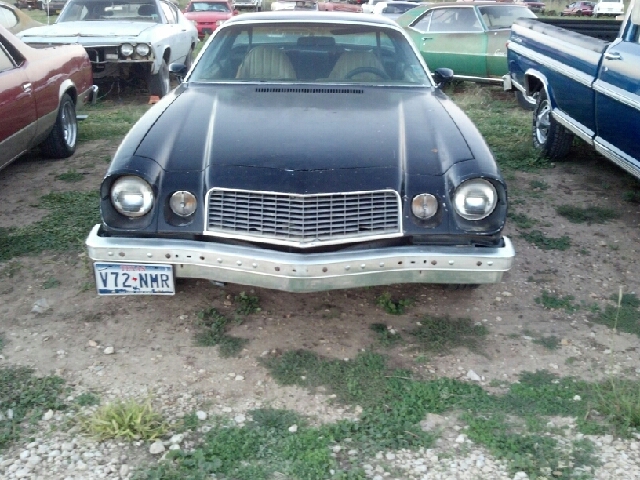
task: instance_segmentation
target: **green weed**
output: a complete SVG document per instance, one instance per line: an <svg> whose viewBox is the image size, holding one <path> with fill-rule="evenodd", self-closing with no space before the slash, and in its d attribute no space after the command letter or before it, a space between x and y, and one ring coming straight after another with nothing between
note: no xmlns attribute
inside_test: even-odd
<svg viewBox="0 0 640 480"><path fill-rule="evenodd" d="M385 312L389 314L395 315L399 315L404 314L405 308L414 305L414 299L402 299L396 300L392 299L390 293L384 293L376 299L376 305L382 307Z"/></svg>
<svg viewBox="0 0 640 480"><path fill-rule="evenodd" d="M580 309L580 305L572 303L575 298L571 295L567 295L561 297L543 289L541 297L536 297L535 302L549 309L563 309L567 313L572 313Z"/></svg>
<svg viewBox="0 0 640 480"><path fill-rule="evenodd" d="M77 172L77 171L73 169L56 176L55 179L63 181L73 183L81 181L84 177L82 173Z"/></svg>
<svg viewBox="0 0 640 480"><path fill-rule="evenodd" d="M168 429L167 425L159 414L155 412L149 401L142 403L135 400L128 400L106 404L91 414L80 418L79 425L85 433L100 441L112 438L122 438L128 440L153 440L165 434Z"/></svg>
<svg viewBox="0 0 640 480"><path fill-rule="evenodd" d="M530 187L535 190L537 190L546 191L549 187L549 186L546 182L539 180L533 180L529 182Z"/></svg>
<svg viewBox="0 0 640 480"><path fill-rule="evenodd" d="M558 237L548 237L542 232L538 230L534 230L520 235L527 241L535 245L539 248L545 250L566 250L571 246L571 242L570 238L566 236Z"/></svg>
<svg viewBox="0 0 640 480"><path fill-rule="evenodd" d="M556 350L560 347L561 341L558 337L551 335L553 336L544 336L533 340L533 343L537 344L542 346L548 350Z"/></svg>
<svg viewBox="0 0 640 480"><path fill-rule="evenodd" d="M100 397L90 392L86 392L81 394L76 397L75 402L80 406L94 406L100 404Z"/></svg>
<svg viewBox="0 0 640 480"><path fill-rule="evenodd" d="M95 224L100 222L99 209L99 192L60 192L46 195L40 198L40 206L50 211L42 220L19 228L0 229L0 261L8 260L19 255L38 254L46 250L59 251L81 248L88 232Z"/></svg>
<svg viewBox="0 0 640 480"><path fill-rule="evenodd" d="M525 214L522 214L513 212L509 212L508 215L509 220L513 221L518 228L524 229L528 229L534 226L537 222L536 220L529 217Z"/></svg>
<svg viewBox="0 0 640 480"><path fill-rule="evenodd" d="M607 305L604 310L599 313L599 315L593 318L594 322L604 325L622 332L631 333L640 336L640 313L638 309L640 305L640 299L634 294L622 294L619 299L617 294L616 294L611 296L611 299L619 302L615 305Z"/></svg>
<svg viewBox="0 0 640 480"><path fill-rule="evenodd" d="M488 331L483 325L476 325L471 319L467 318L433 317L427 316L420 319L420 325L409 332L415 339L420 348L439 352L443 352L455 348L464 346L475 352L480 351L483 338L487 335Z"/></svg>
<svg viewBox="0 0 640 480"><path fill-rule="evenodd" d="M618 213L611 209L592 206L584 207L584 208L571 205L561 205L556 208L556 212L560 215L566 218L573 223L586 223L590 224L595 223L600 224L619 217Z"/></svg>
<svg viewBox="0 0 640 480"><path fill-rule="evenodd" d="M236 312L241 315L248 315L262 311L259 305L259 298L256 296L247 295L245 292L241 292L239 295L235 296L234 300L237 305Z"/></svg>
<svg viewBox="0 0 640 480"><path fill-rule="evenodd" d="M381 345L386 346L391 346L396 344L402 341L402 337L394 330L389 326L383 323L373 323L369 327L376 335L377 340Z"/></svg>
<svg viewBox="0 0 640 480"><path fill-rule="evenodd" d="M53 277L49 277L48 279L43 282L42 288L45 289L49 289L56 288L60 285L60 281Z"/></svg>
<svg viewBox="0 0 640 480"><path fill-rule="evenodd" d="M623 193L622 197L624 201L637 204L640 203L640 189L636 190L630 190L623 192Z"/></svg>
<svg viewBox="0 0 640 480"><path fill-rule="evenodd" d="M228 335L226 331L229 321L225 316L221 314L214 308L208 308L197 313L201 330L195 334L196 345L201 346L214 346L218 345L221 356L226 357L237 356L248 340Z"/></svg>

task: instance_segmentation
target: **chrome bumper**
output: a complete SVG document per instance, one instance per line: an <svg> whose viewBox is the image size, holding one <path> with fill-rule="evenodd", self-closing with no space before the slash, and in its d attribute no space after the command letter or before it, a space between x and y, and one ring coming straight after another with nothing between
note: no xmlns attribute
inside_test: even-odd
<svg viewBox="0 0 640 480"><path fill-rule="evenodd" d="M407 246L327 253L311 253L307 254L278 252L254 247L235 246L206 242L166 239L104 237L100 235L100 225L95 225L86 241L89 256L92 260L119 263L160 263L173 265L176 278L198 278L294 292L307 292L404 283L472 284L497 283L512 265L515 252L509 239L505 237L503 248L474 247Z"/></svg>
<svg viewBox="0 0 640 480"><path fill-rule="evenodd" d="M78 96L79 100L78 104L85 105L90 104L95 105L97 100L99 88L97 85L92 85Z"/></svg>

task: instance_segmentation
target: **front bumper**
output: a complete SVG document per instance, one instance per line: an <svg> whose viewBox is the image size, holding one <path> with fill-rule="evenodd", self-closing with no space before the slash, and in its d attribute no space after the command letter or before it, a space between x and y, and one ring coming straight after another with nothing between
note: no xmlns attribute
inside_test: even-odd
<svg viewBox="0 0 640 480"><path fill-rule="evenodd" d="M198 278L294 292L308 292L404 283L467 284L497 283L512 265L515 252L509 239L505 237L503 247L491 247L405 246L310 254L277 252L256 247L248 247L196 241L171 239L107 237L102 235L100 225L96 225L85 240L91 260L121 263L161 263L173 265L176 278Z"/></svg>

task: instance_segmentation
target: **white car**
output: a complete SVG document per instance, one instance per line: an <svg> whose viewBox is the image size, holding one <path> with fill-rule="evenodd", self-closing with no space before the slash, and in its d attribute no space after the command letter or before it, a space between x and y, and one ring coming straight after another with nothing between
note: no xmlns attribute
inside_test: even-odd
<svg viewBox="0 0 640 480"><path fill-rule="evenodd" d="M242 9L250 9L258 12L262 10L262 0L234 0L233 4L235 9L241 10Z"/></svg>
<svg viewBox="0 0 640 480"><path fill-rule="evenodd" d="M593 10L593 16L597 18L597 17L602 16L614 16L614 17L623 15L625 10L625 6L623 0L600 0L595 6Z"/></svg>
<svg viewBox="0 0 640 480"><path fill-rule="evenodd" d="M274 11L290 10L305 11L318 11L318 5L317 0L274 0L271 4L271 10Z"/></svg>
<svg viewBox="0 0 640 480"><path fill-rule="evenodd" d="M169 64L182 63L190 67L194 50L198 40L197 30L194 24L186 19L175 4L162 0L68 0L55 24L27 29L18 34L24 42L35 48L61 44L80 44L85 48L91 60L94 80L98 82L113 79L133 80L141 79L147 83L149 94L161 97L170 91Z"/></svg>
<svg viewBox="0 0 640 480"><path fill-rule="evenodd" d="M381 13L375 11L375 6L379 4L380 3L388 3L387 1L383 0L368 0L367 2L362 4L362 9L363 13ZM422 0L408 0L412 2L410 3L415 3L415 7L421 4Z"/></svg>

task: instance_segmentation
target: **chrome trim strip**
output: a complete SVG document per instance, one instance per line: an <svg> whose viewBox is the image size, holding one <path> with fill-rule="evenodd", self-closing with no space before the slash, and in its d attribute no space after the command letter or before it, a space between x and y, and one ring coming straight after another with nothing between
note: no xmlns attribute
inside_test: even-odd
<svg viewBox="0 0 640 480"><path fill-rule="evenodd" d="M396 238L403 236L403 214L401 198L397 191L390 189L367 191L341 192L334 192L308 195L269 191L260 191L237 189L214 187L208 191L205 197L205 206L207 214L207 229L208 225L209 205L211 193L215 191L223 191L261 194L266 195L279 195L284 196L289 195L299 197L316 197L347 194L352 195L375 193L393 193L397 199L398 232L384 234L361 236L353 236L340 238L333 240L323 240L306 242L292 241L266 236L228 233L217 231L213 231L205 230L202 235L223 238L236 239L245 241L262 243L272 245L290 246L302 249L328 245L336 245L372 241L383 239Z"/></svg>
<svg viewBox="0 0 640 480"><path fill-rule="evenodd" d="M503 77L496 78L490 77L479 77L471 76L457 75L456 76L454 72L454 79L462 81L467 81L484 84L499 85L503 85Z"/></svg>
<svg viewBox="0 0 640 480"><path fill-rule="evenodd" d="M640 111L640 96L631 93L607 82L597 79L593 85L593 89L597 92L634 109ZM635 100L632 95L638 99L639 100Z"/></svg>
<svg viewBox="0 0 640 480"><path fill-rule="evenodd" d="M594 140L595 149L604 156L632 175L639 179L640 179L640 159L636 160L604 140L598 136Z"/></svg>
<svg viewBox="0 0 640 480"><path fill-rule="evenodd" d="M567 66L564 64L545 55L540 54L528 48L513 42L508 42L508 48L517 53L524 56L557 72L586 86L591 87L594 78L572 67Z"/></svg>
<svg viewBox="0 0 640 480"><path fill-rule="evenodd" d="M593 145L593 139L595 132L589 129L580 123L575 121L575 120L562 111L555 108L552 110L552 115L556 121L576 135L582 139L590 145Z"/></svg>
<svg viewBox="0 0 640 480"><path fill-rule="evenodd" d="M95 225L86 241L89 257L94 261L105 261L117 263L161 263L173 265L177 278L200 278L293 292L311 292L338 289L404 283L439 283L472 284L498 283L505 272L511 268L516 251L506 236L503 247L480 247L408 246L307 254L278 252L256 247L247 247L215 243L161 238L121 238L101 236L100 225Z"/></svg>

